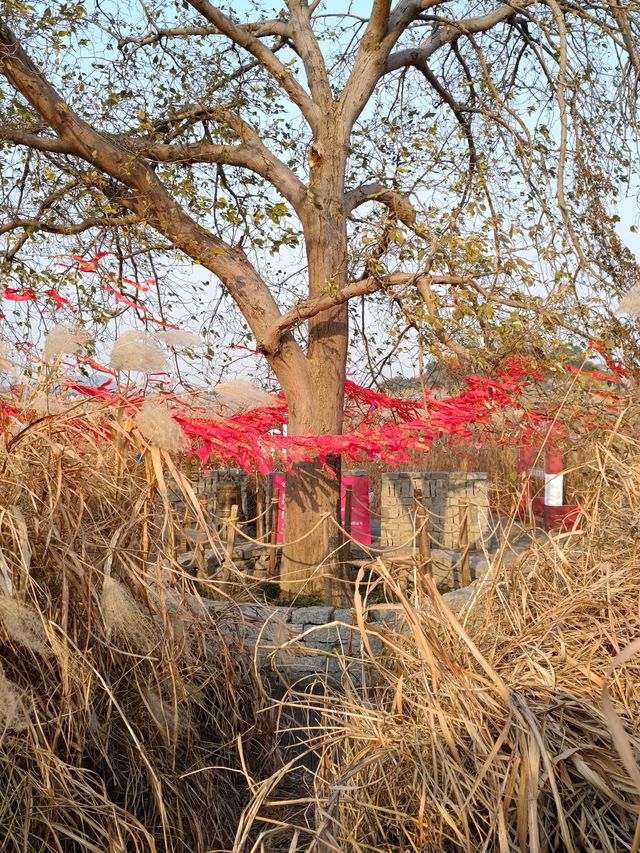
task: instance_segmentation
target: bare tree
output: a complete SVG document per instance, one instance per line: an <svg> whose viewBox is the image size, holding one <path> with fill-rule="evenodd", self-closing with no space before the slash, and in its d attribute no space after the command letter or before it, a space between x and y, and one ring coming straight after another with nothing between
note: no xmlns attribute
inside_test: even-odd
<svg viewBox="0 0 640 853"><path fill-rule="evenodd" d="M527 342L527 323L584 331L584 288L622 290L636 274L634 261L615 235L616 185L628 183L634 159L626 148L635 118L640 13L633 4L597 0L585 4L559 0L395 0L371 0L334 14L321 0L288 0L274 18L261 11L261 2L213 5L209 0L140 3L140 15L100 3L50 3L38 14L8 0L0 27L0 68L10 88L3 93L0 137L8 166L4 191L5 275L28 275L24 254L42 246L42 238L126 241L158 254L180 253L217 276L237 305L287 397L291 435L341 433L351 301L376 293L403 309L409 329L466 359L474 347ZM339 459L300 463L287 486L287 549L281 575L284 590L319 589L318 564L339 544L335 527L318 522L338 512ZM305 289L287 308L257 260L266 243L273 253L301 238L306 258ZM598 250L606 231L621 263ZM597 217L589 216L595 198L600 205Z"/></svg>

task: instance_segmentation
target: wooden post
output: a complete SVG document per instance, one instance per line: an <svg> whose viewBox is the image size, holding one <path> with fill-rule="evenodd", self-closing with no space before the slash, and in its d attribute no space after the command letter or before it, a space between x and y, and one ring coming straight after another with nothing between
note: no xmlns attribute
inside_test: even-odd
<svg viewBox="0 0 640 853"><path fill-rule="evenodd" d="M206 579L205 542L198 542L195 546L195 561L197 569L197 575L198 579L202 580ZM206 520L208 511L208 502L206 493L198 496L198 502L203 515Z"/></svg>
<svg viewBox="0 0 640 853"><path fill-rule="evenodd" d="M223 563L221 574L221 581L229 581L230 568L233 564L233 555L235 540L236 528L239 516L239 507L236 503L231 506L230 514L225 521L225 537Z"/></svg>
<svg viewBox="0 0 640 853"><path fill-rule="evenodd" d="M233 559L233 552L235 541L236 529L239 516L239 507L235 503L231 508L231 512L226 522L225 541L225 559L232 561Z"/></svg>
<svg viewBox="0 0 640 853"><path fill-rule="evenodd" d="M349 562L351 554L351 536L352 514L353 489L352 485L347 485L345 489L344 521L343 554L343 561L346 565Z"/></svg>
<svg viewBox="0 0 640 853"><path fill-rule="evenodd" d="M268 573L269 577L275 577L277 574L277 549L278 527L278 520L280 496L280 490L276 489L272 497L271 504L271 520L270 541L269 564Z"/></svg>
<svg viewBox="0 0 640 853"><path fill-rule="evenodd" d="M459 509L459 540L461 553L460 566L461 586L466 587L470 585L471 581L469 554L470 549L469 540L469 504L465 502L461 502Z"/></svg>
<svg viewBox="0 0 640 853"><path fill-rule="evenodd" d="M421 576L426 575L432 576L433 573L432 568L431 551L428 527L428 515L427 510L422 501L422 491L415 488L414 493L416 520L416 531L419 559L419 572Z"/></svg>
<svg viewBox="0 0 640 853"><path fill-rule="evenodd" d="M256 539L261 542L265 541L266 530L264 480L261 476L256 473Z"/></svg>
<svg viewBox="0 0 640 853"><path fill-rule="evenodd" d="M190 528L192 520L192 511L191 502L184 496L185 506L184 515L182 523L182 530L184 531ZM180 552L187 551L189 547L189 542L181 530L178 548Z"/></svg>
<svg viewBox="0 0 640 853"><path fill-rule="evenodd" d="M334 597L335 593L335 579L331 573L325 573L324 578L324 591L325 603L335 605ZM329 544L330 540L330 526L332 522L330 517L326 516L323 521L322 527L323 545L324 554L328 554L330 550Z"/></svg>
<svg viewBox="0 0 640 853"><path fill-rule="evenodd" d="M353 489L352 485L346 485L345 490L344 517L343 530L344 528L340 565L340 576L336 578L331 586L327 602L339 607L347 607L351 602L351 597L349 585L349 569L351 558L351 535L352 523Z"/></svg>

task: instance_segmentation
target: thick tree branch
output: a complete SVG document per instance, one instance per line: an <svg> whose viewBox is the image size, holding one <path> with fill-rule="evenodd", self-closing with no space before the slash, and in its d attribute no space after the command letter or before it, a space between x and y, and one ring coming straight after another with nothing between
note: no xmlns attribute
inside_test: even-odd
<svg viewBox="0 0 640 853"><path fill-rule="evenodd" d="M33 149L52 153L71 154L75 153L73 146L59 138L55 137L48 137L40 136L35 133L7 126L0 126L0 141L10 141L15 144Z"/></svg>
<svg viewBox="0 0 640 853"><path fill-rule="evenodd" d="M347 139L355 122L369 100L379 79L383 76L387 58L410 22L425 9L440 4L444 0L400 0L393 12L389 11L391 4L385 0L374 0L373 8L357 53L353 68L345 85L340 100L340 109L343 115L345 140Z"/></svg>
<svg viewBox="0 0 640 853"><path fill-rule="evenodd" d="M371 21L362 40L354 66L341 97L341 105L345 118L345 131L349 131L369 99L379 79L385 74L419 63L425 64L436 51L452 42L461 35L484 32L509 19L519 10L531 4L535 0L525 0L501 5L490 13L441 25L427 40L417 47L390 53L409 23L425 10L440 5L443 0L402 0L388 17L388 21L385 31L377 41L367 39ZM373 5L380 13L380 18L384 18L386 5L383 0Z"/></svg>
<svg viewBox="0 0 640 853"><path fill-rule="evenodd" d="M93 228L118 227L130 225L140 221L139 215L134 214L118 217L90 217L82 221L69 224L46 222L32 218L17 218L0 226L0 236L22 228L32 232L40 231L58 235L77 235Z"/></svg>
<svg viewBox="0 0 640 853"><path fill-rule="evenodd" d="M631 29L629 14L621 0L607 0L607 4L619 30L631 64L634 70L636 77L636 82L640 81L640 55L638 49L638 44Z"/></svg>
<svg viewBox="0 0 640 853"><path fill-rule="evenodd" d="M40 72L21 47L18 39L0 18L0 71L59 137L71 147L75 155L132 190L133 211L171 241L175 247L219 277L242 312L257 340L280 318L280 311L268 287L240 248L230 246L197 224L173 197L146 162L111 139L99 133L76 114ZM286 380L291 372L306 372L306 360L301 350L290 337L283 342L283 358L279 360L280 375Z"/></svg>
<svg viewBox="0 0 640 853"><path fill-rule="evenodd" d="M249 31L233 22L208 0L186 0L189 4L224 35L237 45L245 49L257 59L289 96L294 104L299 108L314 133L318 130L319 123L319 114L316 106L308 94L285 65L277 58L271 49L264 44L254 35Z"/></svg>
<svg viewBox="0 0 640 853"><path fill-rule="evenodd" d="M23 228L22 232L2 255L5 261L12 261L34 233L41 232L63 236L70 236L83 233L94 228L117 227L127 226L140 221L140 217L134 214L118 217L90 217L80 222L64 225L60 223L44 222L39 219L15 219L0 227L0 235L8 234Z"/></svg>
<svg viewBox="0 0 640 853"><path fill-rule="evenodd" d="M183 164L210 163L242 167L254 172L269 181L289 202L297 213L301 213L306 201L307 192L304 185L291 170L286 167L262 142L253 129L249 136L243 133L246 143L235 145L200 143L175 143L167 144L138 139L122 138L122 142L134 152L156 162Z"/></svg>
<svg viewBox="0 0 640 853"><path fill-rule="evenodd" d="M386 34L391 10L391 0L374 0L368 24L362 39L363 50L376 49Z"/></svg>
<svg viewBox="0 0 640 853"><path fill-rule="evenodd" d="M403 33L411 22L417 19L425 12L433 8L443 4L446 0L399 0L389 17L389 20L387 28L389 33L392 33L398 37Z"/></svg>
<svg viewBox="0 0 640 853"><path fill-rule="evenodd" d="M352 282L337 291L328 291L320 295L301 302L280 317L276 324L258 341L258 348L264 355L273 355L278 352L280 342L285 334L322 312L343 304L354 298L374 293L395 286L419 286L424 279L430 284L444 284L461 285L467 283L468 279L464 277L436 275L430 276L397 273L381 277L369 277Z"/></svg>
<svg viewBox="0 0 640 853"><path fill-rule="evenodd" d="M308 6L306 0L286 0L290 15L290 39L303 63L310 91L315 103L325 110L331 103L333 98L324 56L312 27L311 20L312 9Z"/></svg>
<svg viewBox="0 0 640 853"><path fill-rule="evenodd" d="M378 182L366 183L346 193L344 197L345 203L345 214L348 215L359 206L370 201L378 201L387 207L395 218L402 222L411 230L415 230L417 222L417 214L407 195L399 190L386 187Z"/></svg>
<svg viewBox="0 0 640 853"><path fill-rule="evenodd" d="M193 26L177 27L156 29L143 35L120 38L117 43L119 49L132 45L137 47L155 44L165 39L196 36L224 35L217 26ZM258 38L274 36L285 38L290 38L290 27L287 21L281 20L272 20L246 25L238 25L239 29L243 30Z"/></svg>
<svg viewBox="0 0 640 853"><path fill-rule="evenodd" d="M442 47L449 44L462 35L467 34L473 34L485 32L506 21L519 11L531 4L532 0L523 0L523 2L517 2L507 5L501 5L488 14L465 19L442 25L425 41L417 47L398 51L387 57L384 67L384 74L411 66L418 67L426 62Z"/></svg>

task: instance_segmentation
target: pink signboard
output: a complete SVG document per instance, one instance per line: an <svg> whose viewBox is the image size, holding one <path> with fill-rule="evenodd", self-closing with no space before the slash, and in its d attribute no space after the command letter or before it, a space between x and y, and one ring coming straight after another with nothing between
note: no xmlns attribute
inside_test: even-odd
<svg viewBox="0 0 640 853"><path fill-rule="evenodd" d="M349 471L342 476L341 491L341 517L344 525L345 494L347 485L352 486L352 507L351 534L354 541L369 545L371 541L369 498L369 482L367 473L363 471ZM272 494L279 490L279 499L276 544L282 544L284 527L284 510L286 479L286 474L276 473L272 475Z"/></svg>
<svg viewBox="0 0 640 853"><path fill-rule="evenodd" d="M370 510L369 503L369 480L366 471L348 471L342 476L341 487L341 519L344 526L344 519L346 486L352 486L351 535L354 541L367 545L371 544Z"/></svg>

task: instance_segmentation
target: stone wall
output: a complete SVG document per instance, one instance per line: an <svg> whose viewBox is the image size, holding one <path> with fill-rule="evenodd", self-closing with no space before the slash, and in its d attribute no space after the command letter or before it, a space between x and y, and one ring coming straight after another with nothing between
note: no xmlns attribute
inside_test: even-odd
<svg viewBox="0 0 640 853"><path fill-rule="evenodd" d="M346 667L353 677L354 671L362 668L362 644L360 632L353 623L352 610L343 610L329 606L282 607L254 604L232 604L213 602L208 605L219 612L219 625L254 650L259 668L264 674L277 680L279 676L288 683L320 676L327 677L331 680L339 680ZM379 626L395 618L398 611L380 609L369 614L369 620ZM371 644L374 655L381 650L381 642L372 636Z"/></svg>
<svg viewBox="0 0 640 853"><path fill-rule="evenodd" d="M361 632L357 626L351 609L341 609L328 606L292 607L277 607L266 605L209 601L206 606L216 612L219 625L223 633L245 644L254 651L258 667L267 678L289 684L320 677L338 683L347 671L357 683L363 676L369 661L367 650L363 649ZM401 606L376 605L368 609L366 615L367 641L373 655L383 654L384 646L379 635L399 621L403 612ZM455 613L468 604L473 597L476 586L475 581L470 587L443 594L443 600Z"/></svg>
<svg viewBox="0 0 640 853"><path fill-rule="evenodd" d="M428 512L428 523L432 544L446 550L460 551L460 529L461 507L468 506L469 530L469 543L473 548L483 541L487 541L490 535L488 477L486 473L446 472L387 472L382 474L381 513L381 546L409 552L414 551L415 515L415 492L419 489L422 493L422 502Z"/></svg>

